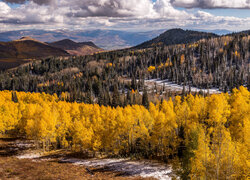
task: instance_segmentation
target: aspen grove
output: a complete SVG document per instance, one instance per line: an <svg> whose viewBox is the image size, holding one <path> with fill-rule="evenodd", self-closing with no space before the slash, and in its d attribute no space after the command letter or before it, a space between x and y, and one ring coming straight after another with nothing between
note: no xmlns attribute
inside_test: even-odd
<svg viewBox="0 0 250 180"><path fill-rule="evenodd" d="M137 105L113 108L109 106L100 106L96 104L72 103L60 100L56 95L51 95L43 93L30 93L10 91L0 91L0 135L5 135L35 140L40 147L47 151L54 149L66 149L73 152L84 152L88 151L114 155L121 157L133 156L151 159L159 159L172 163L174 168L181 178L202 179L245 179L249 178L250 160L249 156L250 140L250 92L242 86L238 89L234 89L231 94L224 93L205 97L199 96L188 95L182 98L178 96L167 101L164 100L156 104L150 103L148 109L143 106ZM60 99L64 98L65 94L63 92Z"/></svg>

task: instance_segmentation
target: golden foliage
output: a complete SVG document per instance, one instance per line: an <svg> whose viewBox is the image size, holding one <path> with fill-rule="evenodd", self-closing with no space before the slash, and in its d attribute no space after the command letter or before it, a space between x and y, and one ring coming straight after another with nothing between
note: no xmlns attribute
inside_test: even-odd
<svg viewBox="0 0 250 180"><path fill-rule="evenodd" d="M107 66L108 67L112 67L114 65L112 63L108 63Z"/></svg>
<svg viewBox="0 0 250 180"><path fill-rule="evenodd" d="M234 52L233 53L236 57L240 57L240 54L237 50Z"/></svg>
<svg viewBox="0 0 250 180"><path fill-rule="evenodd" d="M171 157L175 158L182 147L189 153L189 164L185 167L190 170L188 176L192 179L247 179L249 175L250 164L249 155L250 142L249 138L250 134L250 93L244 86L234 90L231 95L225 94L214 95L206 97L189 95L183 98L176 96L174 102L172 99L156 104L150 103L148 110L143 106L137 105L114 108L81 103L70 103L63 101L59 101L58 95L50 95L43 93L30 93L18 92L16 93L18 100L16 103L12 101L12 91L4 91L0 92L0 133L4 134L11 131L16 133L17 136L23 135L28 138L33 139L42 144L45 149L52 144L56 144L63 148L69 148L75 151L89 150L94 151L111 152L115 154L124 153L128 155L137 151L144 152L149 156ZM68 93L63 93L60 99L66 99Z"/></svg>
<svg viewBox="0 0 250 180"><path fill-rule="evenodd" d="M150 73L154 71L155 71L156 67L155 69L155 66L151 66L148 68L148 72L150 72Z"/></svg>

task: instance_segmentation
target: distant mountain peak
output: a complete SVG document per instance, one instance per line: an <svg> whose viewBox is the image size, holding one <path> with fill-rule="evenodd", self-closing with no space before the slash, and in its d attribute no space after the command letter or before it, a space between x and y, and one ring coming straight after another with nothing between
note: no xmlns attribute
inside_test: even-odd
<svg viewBox="0 0 250 180"><path fill-rule="evenodd" d="M101 51L102 49L98 47L92 42L80 42L80 43L72 41L71 39L64 39L62 40L50 43L48 43L50 46L62 49L66 51L72 55L86 55L93 54L93 53Z"/></svg>
<svg viewBox="0 0 250 180"><path fill-rule="evenodd" d="M56 42L60 42L71 43L76 43L76 42L70 39L63 39L59 41Z"/></svg>
<svg viewBox="0 0 250 180"><path fill-rule="evenodd" d="M172 29L168 30L161 34L157 37L149 41L147 41L135 47L136 48L147 48L151 47L160 43L166 45L184 44L191 43L195 42L201 39L206 39L212 37L217 37L219 36L213 33L203 32L202 32L190 30L185 30L178 28L174 28L176 29Z"/></svg>
<svg viewBox="0 0 250 180"><path fill-rule="evenodd" d="M37 40L29 36L25 36L23 37L22 37L18 40Z"/></svg>
<svg viewBox="0 0 250 180"><path fill-rule="evenodd" d="M30 37L21 37L23 38L17 40L6 42L0 42L0 59L13 59L17 61L18 63L18 60L32 59L36 59L45 58L51 56L67 56L70 54L66 51L58 48L52 47L45 43L37 40ZM12 65L15 66L15 63Z"/></svg>
<svg viewBox="0 0 250 180"><path fill-rule="evenodd" d="M17 40L13 40L17 42L20 41L33 41L44 44L47 44L38 40L28 36L23 36L25 37L21 37L21 38Z"/></svg>

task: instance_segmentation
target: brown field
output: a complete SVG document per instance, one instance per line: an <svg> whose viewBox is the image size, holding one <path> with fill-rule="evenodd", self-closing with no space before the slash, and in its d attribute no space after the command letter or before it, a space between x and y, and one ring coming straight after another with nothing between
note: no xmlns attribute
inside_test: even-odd
<svg viewBox="0 0 250 180"><path fill-rule="evenodd" d="M89 168L91 173L87 171L86 167L82 166L77 166L70 163L61 163L55 158L51 158L51 160L43 161L35 161L31 159L17 159L16 155L27 149L18 148L14 143L15 139L5 139L1 138L0 141L0 180L5 180L9 179L18 180L79 180L94 180L105 180L109 179L122 180L141 180L146 178L136 177L130 177L126 176L123 172L112 172L104 168ZM153 178L147 178L148 180Z"/></svg>

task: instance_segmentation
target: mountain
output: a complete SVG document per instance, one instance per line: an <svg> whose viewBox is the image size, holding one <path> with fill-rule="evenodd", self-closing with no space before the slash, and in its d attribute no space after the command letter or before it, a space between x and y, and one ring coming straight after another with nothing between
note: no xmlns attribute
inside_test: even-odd
<svg viewBox="0 0 250 180"><path fill-rule="evenodd" d="M65 40L55 41L57 42L48 43L50 46L62 49L68 52L69 54L74 55L88 55L104 50L97 46L92 42L82 42L78 43L73 41L69 39L63 39Z"/></svg>
<svg viewBox="0 0 250 180"><path fill-rule="evenodd" d="M157 37L149 41L147 41L135 47L136 48L140 49L143 48L148 48L156 45L159 44L169 45L180 44L192 43L201 39L207 39L213 37L218 37L218 35L211 33L202 32L189 30L177 29L172 29L163 33Z"/></svg>
<svg viewBox="0 0 250 180"><path fill-rule="evenodd" d="M250 30L246 30L244 31L238 32L234 32L228 35L250 35Z"/></svg>
<svg viewBox="0 0 250 180"><path fill-rule="evenodd" d="M6 69L15 67L21 64L26 62L30 59L45 58L43 57L54 56L66 56L70 54L66 52L67 51L61 49L50 46L49 45L45 43L29 37L24 37L18 40L7 42L0 42L0 69Z"/></svg>
<svg viewBox="0 0 250 180"><path fill-rule="evenodd" d="M96 44L98 47L109 50L114 49L120 49L137 45L141 43L149 40L157 36L166 30L158 30L142 32L133 32L113 30L76 30L72 31L64 30L53 30L55 31L37 30L32 29L30 30L20 30L14 31L0 32L0 41L11 41L20 38L24 36L30 36L43 42L51 42L58 41L64 39L70 39L77 42L86 42L90 41Z"/></svg>
<svg viewBox="0 0 250 180"><path fill-rule="evenodd" d="M50 46L47 44L31 38L29 37L24 37L18 40L7 42L0 42L0 57L3 58L15 58L20 59L39 58L49 56L65 56L69 54L65 51L61 49Z"/></svg>
<svg viewBox="0 0 250 180"><path fill-rule="evenodd" d="M69 39L64 39L62 40L50 43L47 43L51 46L56 47L58 48L68 50L66 49L71 50L72 50L80 47L85 45L97 48L100 48L97 46L92 42L82 42L78 43L73 41Z"/></svg>
<svg viewBox="0 0 250 180"><path fill-rule="evenodd" d="M47 43L40 41L38 41L38 40L28 36L26 37L22 37L19 39L13 41L15 42L28 41L33 41L41 44L48 45Z"/></svg>
<svg viewBox="0 0 250 180"><path fill-rule="evenodd" d="M212 30L200 29L192 29L195 31L205 32L209 33L213 33L219 35L226 35L231 33L233 32L225 29L216 29Z"/></svg>

